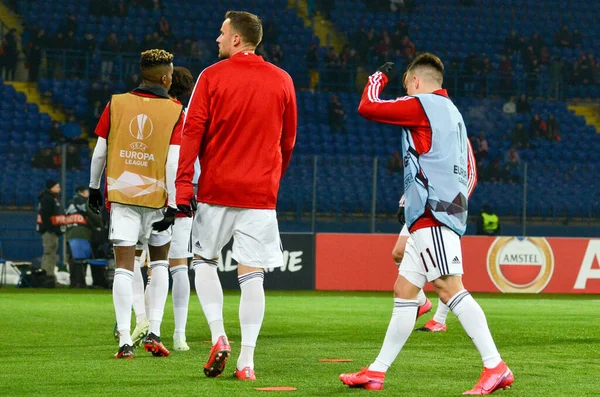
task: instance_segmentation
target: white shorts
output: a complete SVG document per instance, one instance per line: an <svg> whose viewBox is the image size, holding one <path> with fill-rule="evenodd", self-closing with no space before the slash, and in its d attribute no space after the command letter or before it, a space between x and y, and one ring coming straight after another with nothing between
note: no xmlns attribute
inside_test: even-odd
<svg viewBox="0 0 600 397"><path fill-rule="evenodd" d="M232 258L242 265L260 268L275 268L283 266L283 253L275 210L251 209L228 207L202 203L198 203L198 209L194 218L192 230L192 250L194 254L206 259L214 259L220 257L222 248L226 245L233 235Z"/></svg>
<svg viewBox="0 0 600 397"><path fill-rule="evenodd" d="M152 229L152 224L157 221L163 219L163 210L119 204L120 203L111 203L111 208L110 229L109 238L115 246L135 246L138 242L142 244L148 243L150 245L158 247L167 244L171 239L171 228L161 232L158 232Z"/></svg>
<svg viewBox="0 0 600 397"><path fill-rule="evenodd" d="M189 217L176 217L172 230L172 238L168 257L171 259L179 259L192 257L190 250L190 245L191 231L193 222L193 218Z"/></svg>
<svg viewBox="0 0 600 397"><path fill-rule="evenodd" d="M403 259L398 272L416 287L423 288L425 284L443 276L452 275L463 275L461 242L459 236L450 229L444 226L437 226L415 230L411 235L407 242Z"/></svg>
<svg viewBox="0 0 600 397"><path fill-rule="evenodd" d="M399 235L404 237L409 236L410 236L410 233L406 224L404 224Z"/></svg>

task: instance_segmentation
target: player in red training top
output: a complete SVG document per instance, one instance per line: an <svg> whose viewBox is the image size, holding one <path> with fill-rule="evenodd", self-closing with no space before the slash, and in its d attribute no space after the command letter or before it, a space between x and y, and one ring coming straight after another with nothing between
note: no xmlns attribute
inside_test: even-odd
<svg viewBox="0 0 600 397"><path fill-rule="evenodd" d="M262 23L258 17L247 12L229 11L225 16L217 42L221 61L207 68L200 74L191 98L184 124L176 187L178 209L190 213L194 197L192 182L195 158L199 157L201 170L197 196L198 206L192 229L193 264L196 290L211 331L213 346L203 372L210 377L220 376L231 351L223 325L223 294L217 271L217 264L222 248L234 236L232 257L238 262L238 278L241 290L239 314L241 330L241 350L235 374L239 379L254 380L254 350L264 315L265 302L263 285L265 269L283 266L282 250L275 210L280 181L289 163L295 142L297 121L296 97L292 80L286 72L265 61L253 52L262 39Z"/></svg>
<svg viewBox="0 0 600 397"><path fill-rule="evenodd" d="M417 292L428 282L432 282L440 299L453 311L481 354L484 366L479 382L465 394L487 394L510 386L514 380L513 374L501 358L490 332L482 309L462 285L462 256L460 238L466 228L469 183L467 167L468 141L464 120L442 87L444 66L436 55L425 53L417 57L409 66L404 76L403 82L409 96L389 101L382 100L378 97L388 81L387 75L393 67L393 63L386 63L370 77L359 106L359 113L365 118L402 127L404 167L405 217L410 235L394 289L394 308L388 329L379 355L369 367L360 372L340 375L342 382L349 386L375 390L382 389L386 373L412 332L418 310Z"/></svg>

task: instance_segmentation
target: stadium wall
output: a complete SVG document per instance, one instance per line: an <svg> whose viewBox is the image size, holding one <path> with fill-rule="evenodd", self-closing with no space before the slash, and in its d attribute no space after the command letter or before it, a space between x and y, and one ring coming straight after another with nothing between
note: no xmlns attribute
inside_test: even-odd
<svg viewBox="0 0 600 397"><path fill-rule="evenodd" d="M525 237L485 237L467 236L462 238L462 244L465 288L473 292L542 293L600 294L600 239ZM350 290L391 291L397 276L397 268L390 255L398 235L376 234L316 234L316 290Z"/></svg>

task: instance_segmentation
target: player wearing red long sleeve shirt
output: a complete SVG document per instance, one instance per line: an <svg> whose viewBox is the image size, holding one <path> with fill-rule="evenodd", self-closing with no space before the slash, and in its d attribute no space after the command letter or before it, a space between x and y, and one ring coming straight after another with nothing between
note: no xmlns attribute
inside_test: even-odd
<svg viewBox="0 0 600 397"><path fill-rule="evenodd" d="M453 311L481 354L484 370L478 383L464 394L487 394L510 386L514 380L513 374L501 358L491 335L482 309L462 285L462 256L460 238L466 227L466 196L476 180L466 178L470 151L462 117L442 87L444 66L437 56L427 53L419 55L409 66L403 80L408 96L393 100L382 100L378 97L388 81L387 75L394 65L388 62L370 77L359 106L359 113L367 119L402 126L405 173L406 212L410 235L394 289L394 310L380 353L373 363L360 372L339 375L345 385L373 390L382 389L386 372L394 361L411 334L418 314L418 294L426 282L432 282L441 300Z"/></svg>
<svg viewBox="0 0 600 397"><path fill-rule="evenodd" d="M228 11L217 40L221 61L202 72L194 89L184 123L178 174L176 182L178 207L188 213L193 205L192 179L195 159L199 157L201 170L197 195L198 207L192 230L193 265L195 272L196 291L211 330L213 346L204 369L206 376L215 377L221 374L231 351L223 325L223 294L217 271L217 262L222 249L233 235L234 240L232 257L238 262L238 278L241 290L240 310L241 350L235 373L239 379L254 380L254 349L264 315L264 269L283 266L283 258L275 210L280 181L289 163L295 142L297 118L296 99L292 80L287 73L255 55L254 51L262 38L262 23L257 16L246 12Z"/></svg>

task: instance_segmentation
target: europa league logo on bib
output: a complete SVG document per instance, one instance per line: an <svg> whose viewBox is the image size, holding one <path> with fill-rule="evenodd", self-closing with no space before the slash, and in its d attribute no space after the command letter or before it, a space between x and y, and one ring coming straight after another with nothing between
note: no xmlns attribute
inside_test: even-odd
<svg viewBox="0 0 600 397"><path fill-rule="evenodd" d="M129 127L129 131L132 137L137 140L144 140L148 138L152 135L153 129L153 123L151 119L145 114L139 114L130 121Z"/></svg>
<svg viewBox="0 0 600 397"><path fill-rule="evenodd" d="M498 237L489 249L487 259L487 268L489 276L497 288L504 293L538 293L542 291L552 278L554 267L554 258L552 250L546 239L537 237Z"/></svg>

